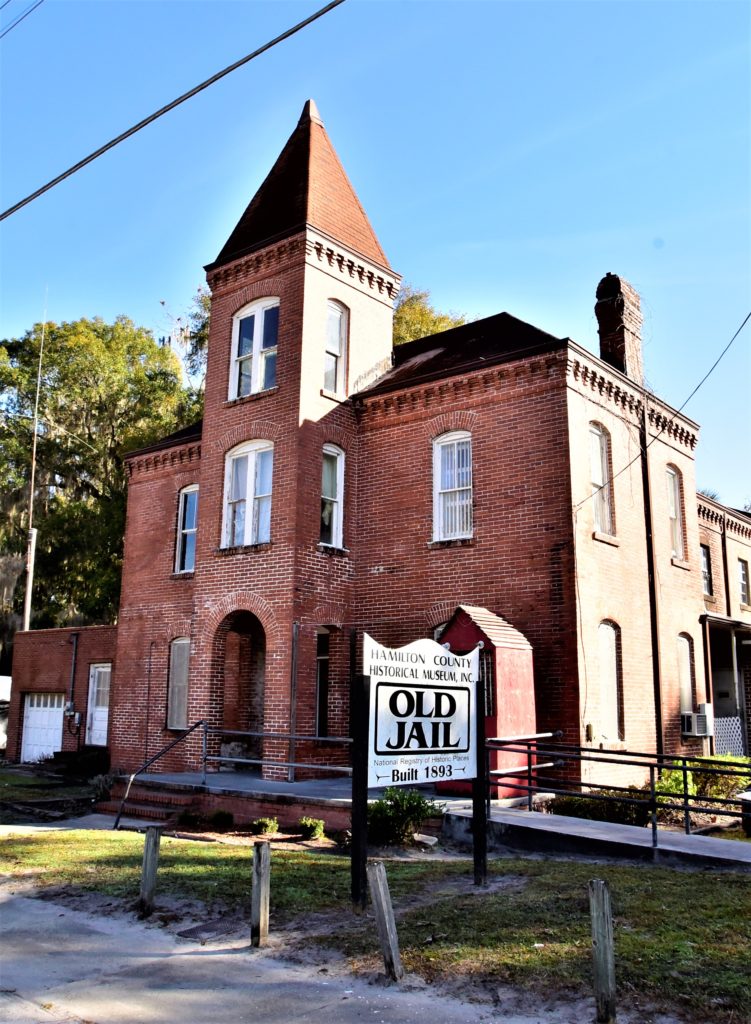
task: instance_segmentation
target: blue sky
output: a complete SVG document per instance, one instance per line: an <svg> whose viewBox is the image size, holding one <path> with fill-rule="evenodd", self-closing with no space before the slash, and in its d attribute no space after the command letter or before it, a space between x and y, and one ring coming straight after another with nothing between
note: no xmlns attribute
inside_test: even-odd
<svg viewBox="0 0 751 1024"><path fill-rule="evenodd" d="M675 407L679 407L751 310L751 60L751 5L733 0L488 0L482 2L350 0L321 20L169 114L0 225L0 336L19 335L45 314L54 321L124 314L160 335L171 330L165 311L184 314L199 283L296 123L306 98L314 96L335 146L394 268L415 286L430 289L436 306L480 317L503 310L597 351L594 287L608 270L625 276L642 295L646 373L650 387ZM138 120L317 9L324 1L47 0L1 41L3 210ZM685 411L703 426L697 458L697 485L716 489L725 503L738 507L751 500L750 434L751 323ZM11 0L0 14L2 28L24 10L30 0Z"/></svg>

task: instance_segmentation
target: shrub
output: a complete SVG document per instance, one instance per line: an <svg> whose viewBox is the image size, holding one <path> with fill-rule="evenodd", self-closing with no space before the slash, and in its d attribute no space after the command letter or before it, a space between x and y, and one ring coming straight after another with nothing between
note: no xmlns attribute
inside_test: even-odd
<svg viewBox="0 0 751 1024"><path fill-rule="evenodd" d="M573 795L557 795L549 804L550 813L592 820L643 827L648 824L650 813L647 802L638 804L596 799L594 796L571 794ZM649 795L637 787L631 786L626 793L615 790L604 790L598 791L602 796L635 798L645 802Z"/></svg>
<svg viewBox="0 0 751 1024"><path fill-rule="evenodd" d="M298 822L298 827L304 839L316 839L321 838L324 834L325 823L323 820L307 816L302 816Z"/></svg>
<svg viewBox="0 0 751 1024"><path fill-rule="evenodd" d="M189 828L195 828L199 826L200 822L200 816L193 811L185 809L179 813L177 820L177 824L182 827Z"/></svg>
<svg viewBox="0 0 751 1024"><path fill-rule="evenodd" d="M114 784L118 777L117 773L105 773L98 774L89 779L89 784L92 788L94 792L94 800L103 800L108 799Z"/></svg>
<svg viewBox="0 0 751 1024"><path fill-rule="evenodd" d="M219 809L212 814L209 819L209 825L214 831L221 832L227 831L233 827L234 823L234 815L230 812L225 810Z"/></svg>
<svg viewBox="0 0 751 1024"><path fill-rule="evenodd" d="M418 791L401 788L391 787L386 790L383 797L368 806L368 824L369 836L372 842L381 845L404 845L424 820L435 815L442 813L443 807L425 798Z"/></svg>
<svg viewBox="0 0 751 1024"><path fill-rule="evenodd" d="M268 834L275 834L278 830L278 820L274 817L259 817L250 823L250 832L255 835Z"/></svg>
<svg viewBox="0 0 751 1024"><path fill-rule="evenodd" d="M696 795L704 800L731 799L737 794L751 787L751 758L732 754L723 754L708 758L698 758L690 762L691 769L696 789ZM723 768L723 763L739 763L745 765L747 770L741 768L735 769L735 775L717 775L700 769L704 767L712 767Z"/></svg>
<svg viewBox="0 0 751 1024"><path fill-rule="evenodd" d="M660 804L682 802L684 795L684 774L682 769L665 770L655 781L655 787L657 791L663 794L662 798L658 795L657 800L658 808ZM698 794L692 771L688 769L686 773L685 791L690 797L694 797Z"/></svg>

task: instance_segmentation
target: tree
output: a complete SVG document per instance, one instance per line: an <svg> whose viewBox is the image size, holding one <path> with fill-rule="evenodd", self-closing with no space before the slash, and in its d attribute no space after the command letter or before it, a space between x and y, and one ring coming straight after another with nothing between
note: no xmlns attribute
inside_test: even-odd
<svg viewBox="0 0 751 1024"><path fill-rule="evenodd" d="M150 332L119 316L112 325L98 319L45 325L40 394L33 523L38 529L33 608L35 626L114 621L118 608L126 486L124 455L194 420L195 403L184 383L178 356L155 342ZM22 556L26 548L34 402L42 327L39 323L21 338L0 342L0 556ZM16 587L15 608L19 607L21 587Z"/></svg>
<svg viewBox="0 0 751 1024"><path fill-rule="evenodd" d="M211 294L208 289L199 286L193 299L188 315L189 328L185 359L186 367L190 376L201 380L200 390L202 390L206 367L209 334L211 303Z"/></svg>
<svg viewBox="0 0 751 1024"><path fill-rule="evenodd" d="M393 342L395 346L459 326L466 322L466 317L462 314L438 312L430 303L430 293L426 290L420 291L405 283L400 291L394 312L393 333Z"/></svg>

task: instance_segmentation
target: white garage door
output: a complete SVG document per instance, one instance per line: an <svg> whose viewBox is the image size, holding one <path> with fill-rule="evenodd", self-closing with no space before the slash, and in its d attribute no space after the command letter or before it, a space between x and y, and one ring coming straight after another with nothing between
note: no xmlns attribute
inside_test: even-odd
<svg viewBox="0 0 751 1024"><path fill-rule="evenodd" d="M26 695L24 711L21 759L24 762L33 762L49 756L62 748L62 736L65 695L61 693L38 693Z"/></svg>

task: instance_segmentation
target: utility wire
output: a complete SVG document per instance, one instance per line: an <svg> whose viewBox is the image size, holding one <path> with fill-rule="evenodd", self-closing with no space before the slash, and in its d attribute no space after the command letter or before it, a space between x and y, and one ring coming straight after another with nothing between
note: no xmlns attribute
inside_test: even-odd
<svg viewBox="0 0 751 1024"><path fill-rule="evenodd" d="M44 2L44 0L36 0L36 2L31 4L30 6L0 33L0 39L4 38L9 32L19 24L30 14Z"/></svg>
<svg viewBox="0 0 751 1024"><path fill-rule="evenodd" d="M12 1L10 0L3 0L3 2L0 6L0 10L2 10Z"/></svg>
<svg viewBox="0 0 751 1024"><path fill-rule="evenodd" d="M748 322L751 318L751 312L749 312L728 343L704 376L694 388L673 416L666 421L655 436L651 438L642 451L632 459L574 507L574 513L589 501L604 488L609 487L612 482L639 460L646 451L675 420L676 416L678 416L714 371Z"/></svg>
<svg viewBox="0 0 751 1024"><path fill-rule="evenodd" d="M344 0L333 0L312 15L292 27L254 51L225 68L116 137L41 187L0 214L0 221L5 219L128 138L219 80L295 34L346 1Z"/></svg>

